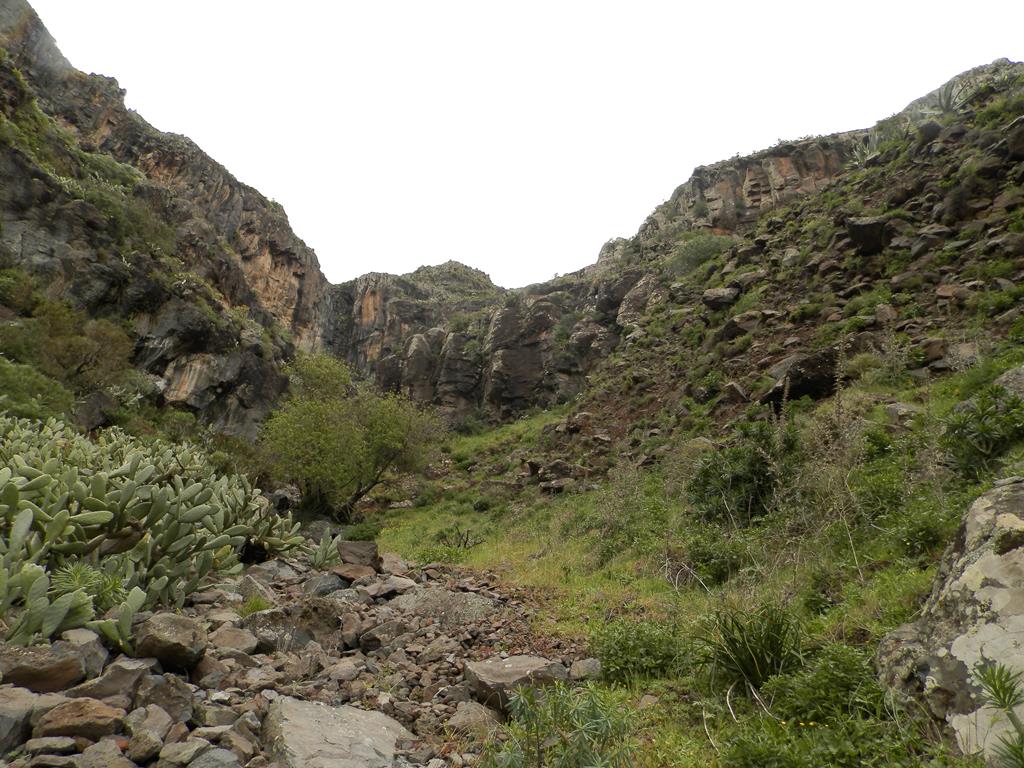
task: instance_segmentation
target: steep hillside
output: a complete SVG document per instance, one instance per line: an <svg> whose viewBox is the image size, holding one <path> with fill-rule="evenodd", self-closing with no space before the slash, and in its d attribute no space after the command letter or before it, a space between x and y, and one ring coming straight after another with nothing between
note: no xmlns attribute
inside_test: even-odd
<svg viewBox="0 0 1024 768"><path fill-rule="evenodd" d="M27 3L11 0L0 9L0 46L5 50L3 231L0 240L7 265L35 274L50 299L66 301L89 316L127 319L134 363L152 377L147 400L183 408L225 431L251 435L284 386L280 368L296 349L326 349L380 384L441 408L457 423L498 420L583 396L597 407L610 396L622 412L625 400L605 385L626 369L637 416L688 386L697 400L712 398L724 384L735 402L763 396L778 373L810 353L822 353L854 326L874 334L857 337L858 350L894 330L922 343L938 306L1008 301L985 295L999 287L959 268L979 269L974 254L1013 259L1016 239L996 239L1014 213L1013 163L994 106L1017 69L1005 61L970 72L871 129L796 141L699 169L628 238L609 241L593 266L545 283L505 292L473 269L452 263L399 276L372 273L336 287L326 283L313 252L294 235L281 208L237 180L186 138L159 132L126 107L115 81L71 68ZM871 320L863 312L868 304L890 307ZM959 326L969 319L959 311L950 318ZM615 415L616 430L631 422ZM828 361L818 377L831 378Z"/></svg>
<svg viewBox="0 0 1024 768"><path fill-rule="evenodd" d="M184 137L161 133L126 108L115 80L78 72L64 59L28 3L13 0L0 6L3 137L2 246L5 266L25 269L38 278L50 299L62 299L93 316L127 319L135 345L134 361L153 377L165 403L189 408L223 430L250 435L285 386L279 365L298 347L318 346L327 313L327 287L314 254L292 233L282 208L238 181Z"/></svg>
<svg viewBox="0 0 1024 768"><path fill-rule="evenodd" d="M456 262L329 285L278 205L238 181L186 138L161 133L125 107L116 81L75 71L23 0L0 0L0 598L0 756L15 768L262 768L323 762L373 768L626 765L648 768L1007 767L1023 754L1024 520L1024 65L1002 60L968 71L868 129L794 141L698 169L628 237L609 241L589 268L509 291ZM439 438L434 419L400 397L384 396L324 355L297 367L291 401L301 416L278 432L299 469L287 476L322 503L343 462L372 476L344 508L346 525L318 518L303 529L285 513L302 493L290 486L264 496L238 468L275 480L273 449L255 456L250 444L288 385L285 368L299 350L327 351L379 386L444 411L457 429ZM245 439L194 446L196 419ZM43 419L74 413L77 428Z"/></svg>

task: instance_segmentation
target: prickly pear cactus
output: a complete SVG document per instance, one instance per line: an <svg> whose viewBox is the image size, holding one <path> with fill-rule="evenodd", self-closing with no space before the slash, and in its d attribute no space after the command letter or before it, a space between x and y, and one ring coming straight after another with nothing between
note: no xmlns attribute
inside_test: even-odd
<svg viewBox="0 0 1024 768"><path fill-rule="evenodd" d="M10 625L9 640L27 643L93 620L95 591L91 594L87 584L66 586L66 577L52 584L49 575L77 563L89 563L106 583L118 578L127 597L117 616L101 626L106 637L119 644L127 643L121 614L133 607L178 606L211 573L239 570L238 553L247 540L260 542L271 552L299 546L303 540L291 518L275 514L245 476L216 476L203 454L192 446L142 442L118 430L109 430L93 440L56 421L43 423L0 416L0 613Z"/></svg>

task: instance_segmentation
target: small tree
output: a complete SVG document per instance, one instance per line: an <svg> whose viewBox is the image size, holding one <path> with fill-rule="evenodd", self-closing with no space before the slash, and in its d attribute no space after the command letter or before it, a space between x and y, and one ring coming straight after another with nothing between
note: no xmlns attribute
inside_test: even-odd
<svg viewBox="0 0 1024 768"><path fill-rule="evenodd" d="M327 510L340 519L348 520L354 505L370 491L384 481L389 471L418 472L429 463L442 432L441 424L436 417L400 395L376 393L369 385L353 382L350 371L344 363L326 354L301 357L291 369L291 394L263 425L262 445L270 473L277 480L296 484L302 492L304 505Z"/></svg>

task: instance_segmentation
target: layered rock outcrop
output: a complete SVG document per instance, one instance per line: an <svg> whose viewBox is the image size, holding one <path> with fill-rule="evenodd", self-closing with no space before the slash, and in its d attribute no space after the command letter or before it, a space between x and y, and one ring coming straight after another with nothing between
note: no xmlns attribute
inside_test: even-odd
<svg viewBox="0 0 1024 768"><path fill-rule="evenodd" d="M644 337L636 324L663 305L684 303L664 278L665 259L692 233L721 233L747 238L766 212L819 191L842 176L844 165L864 148L870 134L864 130L784 143L753 155L699 168L646 220L635 237L609 241L592 267L514 292L497 287L483 273L452 262L401 276L373 273L333 287L323 278L315 254L294 234L281 207L239 181L186 138L160 132L126 107L116 80L75 71L25 0L10 0L0 7L0 108L7 128L0 143L0 262L20 265L44 279L50 293L96 315L132 318L136 364L152 376L160 402L188 409L225 431L251 437L286 385L281 366L298 349L327 350L382 386L438 406L459 418L472 414L499 418L575 396L597 363L627 339ZM764 234L733 251L729 269L744 271L704 295L709 310L724 309L769 273L741 267L771 257ZM815 255L808 265L823 275L839 271L839 261ZM901 221L888 221L882 246L902 244ZM948 148L965 134L944 130L929 140ZM800 257L800 249L790 248L778 264L789 269ZM672 307L678 329L685 309ZM858 219L846 217L853 238ZM833 242L828 253L842 251L843 242ZM951 209L938 218L953 219L958 212ZM903 201L922 192L910 188Z"/></svg>
<svg viewBox="0 0 1024 768"><path fill-rule="evenodd" d="M820 190L838 176L852 155L854 146L865 139L866 131L856 131L829 136L784 143L750 156L732 159L696 169L690 179L675 190L669 200L657 208L641 227L639 234L641 241L650 244L657 243L659 233L668 228L709 228L718 232L744 232L749 230L763 213L797 198Z"/></svg>

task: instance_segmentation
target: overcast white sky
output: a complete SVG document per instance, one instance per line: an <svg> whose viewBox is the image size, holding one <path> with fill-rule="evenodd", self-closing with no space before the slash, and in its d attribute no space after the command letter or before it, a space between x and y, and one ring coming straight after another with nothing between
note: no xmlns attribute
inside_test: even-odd
<svg viewBox="0 0 1024 768"><path fill-rule="evenodd" d="M769 146L780 139L866 127L963 70L1002 57L1024 60L1024 2L1013 0L958 2L732 2L408 0L385 1L261 0L32 0L65 55L80 69L115 76L127 91L127 103L158 128L187 135L241 179L284 205L296 232L316 250L326 275L335 283L369 271L403 272L452 259L480 268L506 288L535 282L593 263L603 241L633 234L653 208L689 177L693 167Z"/></svg>

